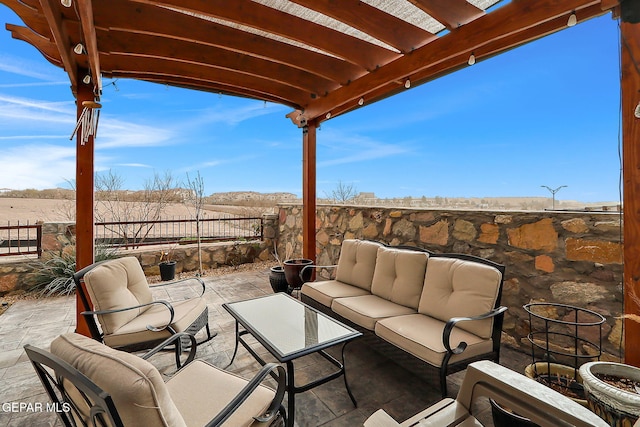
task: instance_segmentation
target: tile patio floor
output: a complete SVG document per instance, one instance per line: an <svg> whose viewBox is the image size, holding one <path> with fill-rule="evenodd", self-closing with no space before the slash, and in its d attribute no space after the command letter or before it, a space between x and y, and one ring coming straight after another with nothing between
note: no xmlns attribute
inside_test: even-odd
<svg viewBox="0 0 640 427"><path fill-rule="evenodd" d="M296 396L296 426L303 427L359 426L372 413L379 408L383 408L398 421L403 421L441 398L437 382L428 383L368 348L365 343L356 340L347 346L345 357L349 383L358 403L358 408L353 407L340 378ZM28 343L47 349L57 335L75 330L75 301L71 296L30 301L17 301L0 318L0 426L61 426L54 414L44 413L7 412L7 402L46 403L48 399L22 348ZM197 356L221 367L228 365L234 347L234 319L221 307L222 303L241 300L271 293L267 271L253 271L205 278L211 327L219 333L212 341L199 347ZM302 382L333 368L325 360L318 356L311 355L296 361L296 378ZM230 370L249 378L258 371L260 366L241 346ZM521 373L530 358L525 354L503 347L500 363ZM479 419L487 426L492 426L489 405L480 405L477 409ZM449 376L449 394L455 397L464 372ZM157 366L170 365L172 354L165 353L151 360Z"/></svg>

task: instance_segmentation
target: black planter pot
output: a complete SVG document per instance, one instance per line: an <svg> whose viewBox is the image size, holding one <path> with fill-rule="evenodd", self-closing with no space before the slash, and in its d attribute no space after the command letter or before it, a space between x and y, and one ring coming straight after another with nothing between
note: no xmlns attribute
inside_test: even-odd
<svg viewBox="0 0 640 427"><path fill-rule="evenodd" d="M270 268L269 277L270 284L274 293L281 292L287 292L288 288L288 283L287 283L284 270L282 266L275 266Z"/></svg>
<svg viewBox="0 0 640 427"><path fill-rule="evenodd" d="M305 270L303 277L300 277L300 273L305 266L313 264L313 261L309 259L290 259L284 261L284 270L287 282L289 286L289 293L294 289L299 289L302 285L304 283L310 280L313 272L311 268Z"/></svg>
<svg viewBox="0 0 640 427"><path fill-rule="evenodd" d="M176 265L176 261L167 261L159 263L160 275L162 281L167 281L175 279Z"/></svg>

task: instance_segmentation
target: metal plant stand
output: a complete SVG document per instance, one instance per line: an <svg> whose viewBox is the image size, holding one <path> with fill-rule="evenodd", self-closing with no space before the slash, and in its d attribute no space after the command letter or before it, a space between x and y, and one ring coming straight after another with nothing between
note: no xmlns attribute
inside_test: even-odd
<svg viewBox="0 0 640 427"><path fill-rule="evenodd" d="M578 373L579 366L589 361L598 360L602 353L602 324L606 321L603 316L591 310L563 304L549 303L531 303L523 306L529 315L530 332L527 337L531 344L532 364L527 367L527 375L535 378L540 382L565 394L569 394L576 400L581 401L585 399L584 392Z"/></svg>

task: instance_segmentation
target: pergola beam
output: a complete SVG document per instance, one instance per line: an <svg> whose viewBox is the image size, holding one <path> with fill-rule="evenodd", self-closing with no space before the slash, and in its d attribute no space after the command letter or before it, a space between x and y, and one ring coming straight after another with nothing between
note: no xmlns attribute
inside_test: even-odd
<svg viewBox="0 0 640 427"><path fill-rule="evenodd" d="M102 89L101 70L99 53L93 15L92 0L74 0L78 2L78 11L82 29L83 38L83 42L89 61L89 68L92 80L95 89L94 96L100 96Z"/></svg>
<svg viewBox="0 0 640 427"><path fill-rule="evenodd" d="M40 4L44 15L49 25L50 30L59 53L64 68L68 75L74 92L77 90L77 66L74 58L71 53L69 38L63 24L62 17L57 6L53 7L56 0L40 0Z"/></svg>
<svg viewBox="0 0 640 427"><path fill-rule="evenodd" d="M622 104L623 162L623 186L624 208L623 212L624 236L624 314L640 316L640 178L640 69L637 61L640 56L640 23L622 22L620 26L621 32L621 82ZM640 323L627 317L624 321L625 353L625 362L635 366L640 366L640 347L637 343L640 336ZM640 12L637 0L636 11ZM624 17L624 11L625 3L622 3Z"/></svg>
<svg viewBox="0 0 640 427"><path fill-rule="evenodd" d="M329 53L368 70L373 70L397 58L400 54L341 32L260 4L249 0L236 0L228 2L201 0L134 0L143 3L171 6L178 8L191 9L196 13L246 26L310 46L325 52ZM281 24L287 21L287 25Z"/></svg>

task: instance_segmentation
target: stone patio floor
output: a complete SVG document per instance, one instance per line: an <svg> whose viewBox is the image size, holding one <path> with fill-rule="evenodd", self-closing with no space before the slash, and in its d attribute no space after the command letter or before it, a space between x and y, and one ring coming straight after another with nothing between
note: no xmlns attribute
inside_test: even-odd
<svg viewBox="0 0 640 427"><path fill-rule="evenodd" d="M363 342L356 340L347 346L345 356L348 380L359 407L354 408L340 378L296 396L296 425L300 427L327 426L359 426L371 414L382 407L400 423L440 399L440 393L436 380L430 383L417 377L397 364L372 350ZM23 350L23 346L28 343L46 349L54 338L61 334L75 331L75 297L58 297L35 300L21 300L12 305L0 318L0 426L62 426L55 414L44 412L12 412L10 402L46 404L49 400ZM204 278L207 289L205 296L209 305L210 325L218 334L213 340L198 347L197 356L222 368L229 363L234 347L234 320L222 307L222 303L247 299L271 293L267 270L236 273ZM334 367L319 356L310 355L296 361L296 380L302 382L329 371ZM240 347L235 362L227 369L250 379L261 367L244 348ZM530 360L528 355L503 346L500 363L521 373ZM489 405L485 402L474 409L484 426L493 426ZM449 395L455 397L465 371L448 376ZM171 364L172 353L166 352L151 361L162 370ZM269 361L273 360L263 348L260 352Z"/></svg>

